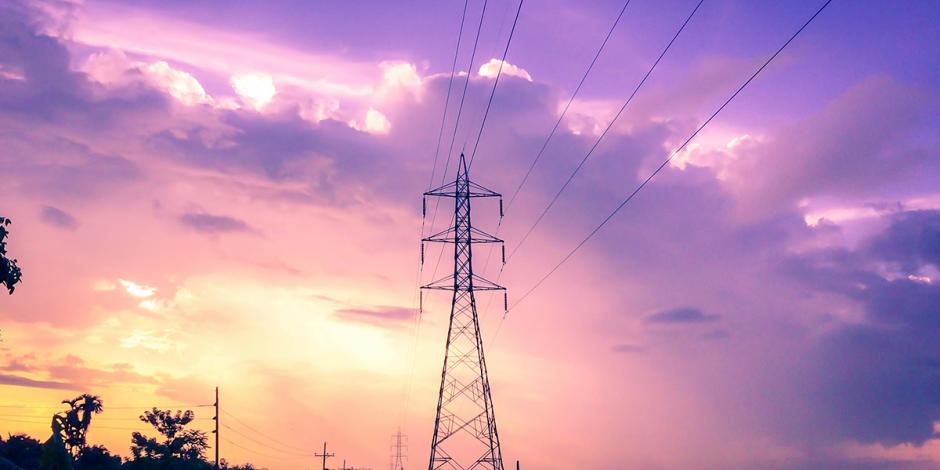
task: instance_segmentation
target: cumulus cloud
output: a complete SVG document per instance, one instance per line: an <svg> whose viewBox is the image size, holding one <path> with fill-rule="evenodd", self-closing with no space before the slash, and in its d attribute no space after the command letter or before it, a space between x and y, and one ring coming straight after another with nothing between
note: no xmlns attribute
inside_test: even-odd
<svg viewBox="0 0 940 470"><path fill-rule="evenodd" d="M387 98L395 97L401 93L408 93L417 98L420 98L422 87L422 80L414 64L403 62L384 62L380 64L383 71L383 78L379 93L382 97Z"/></svg>
<svg viewBox="0 0 940 470"><path fill-rule="evenodd" d="M146 298L151 297L155 294L157 290L155 287L147 286L128 280L123 279L119 279L119 282L131 296L139 298Z"/></svg>
<svg viewBox="0 0 940 470"><path fill-rule="evenodd" d="M501 61L500 59L492 58L486 63L480 66L478 73L479 76L489 78L495 78L498 73L505 76L511 76L521 78L530 82L533 80L529 72L522 68L512 64L507 61ZM502 69L500 73L500 65L502 65Z"/></svg>
<svg viewBox="0 0 940 470"><path fill-rule="evenodd" d="M265 74L256 73L252 74L236 75L231 77L230 83L235 91L243 101L256 110L261 110L273 100L277 91L272 77Z"/></svg>
<svg viewBox="0 0 940 470"><path fill-rule="evenodd" d="M160 60L149 63L130 60L121 50L109 49L104 51L95 53L89 56L81 68L88 76L99 83L111 86L121 86L125 87L141 82L163 91L181 103L188 106L213 103L213 99L209 96L201 84L191 73L172 67L168 62Z"/></svg>
<svg viewBox="0 0 940 470"><path fill-rule="evenodd" d="M158 61L146 66L148 75L156 86L165 90L172 96L184 104L189 105L206 103L211 100L201 85L192 75L186 72L172 68L166 61Z"/></svg>
<svg viewBox="0 0 940 470"><path fill-rule="evenodd" d="M830 224L808 227L795 202L810 195L855 195L851 180L864 181L880 169L900 180L913 169L930 168L920 157L895 155L888 144L896 137L915 140L905 129L878 130L877 111L912 103L902 90L887 86L885 99L863 84L860 95L844 97L781 138L772 128L758 138L748 130L723 137L714 156L705 144L679 167L668 167L625 212L616 217L555 279L580 266L586 275L571 287L586 301L608 286L602 303L582 305L584 325L597 321L628 343L600 342L604 352L620 361L640 353L664 383L680 377L693 391L674 402L702 401L722 412L721 424L747 422L740 436L823 446L847 442L924 443L939 406L923 391L934 389L936 283L925 282L936 262L934 215L877 210L871 216L890 227L859 249L817 250L819 239L838 236L842 228ZM318 94L262 66L245 69L266 71L277 77L277 88L260 79L261 100L249 106L178 106L202 100L197 69L187 78L168 61L151 71L152 60L131 67L120 54L97 57L83 72L69 69L69 51L60 43L0 14L0 25L36 54L25 55L8 40L0 44L4 65L0 101L10 131L4 133L0 169L33 211L39 202L65 207L68 198L86 197L114 210L137 210L151 203L114 195L117 185L134 183L138 193L173 198L213 181L233 203L222 211L235 215L245 199L276 202L268 209L295 211L293 204L319 204L368 221L367 236L398 237L396 205L414 216L414 188L427 185L429 122L438 122L448 84L446 75L420 76L411 63L386 63L378 85ZM640 100L626 125L612 133L548 218L506 279L523 287L535 273L525 257L542 261L575 242L655 164L686 126L684 117L656 99L647 109ZM488 187L512 188L541 144L566 96L507 63L502 73L523 79L501 81L474 169ZM596 102L578 109L586 117L559 131L512 212L520 220L540 208L591 142L590 134L607 113L609 102ZM189 212L172 216L179 226L207 235L251 232L247 221L228 215ZM403 307L337 309L332 319L388 327L406 325L414 313ZM128 347L126 353L168 350L162 328L121 328L111 342ZM832 166L814 161L839 150L832 142L871 132L848 150L864 150L855 176L834 174L855 161ZM684 100L703 100L739 70L721 70L728 64L716 59L713 80L685 80L700 88L679 90ZM468 88L466 116L479 116L493 82L472 78ZM154 288L124 280L122 287L145 307L162 308ZM762 210L762 220L741 220L732 209L743 200ZM664 300L643 293L661 293L668 287L670 305L694 305L637 318L633 312L658 311ZM125 228L127 237L155 237L146 226ZM922 125L918 112L894 111L903 122ZM95 280L120 275L94 272L80 285L85 292ZM477 72L491 79L499 63L491 61ZM545 321L571 317L547 307ZM513 222L505 227L508 241L521 237ZM802 131L810 134L805 146L790 147ZM818 185L809 179L833 176L833 185ZM317 213L332 225L351 221ZM179 276L177 262L160 272ZM64 380L41 373L31 380ZM850 127L856 113L870 117ZM617 390L616 376L602 388ZM248 89L240 98L249 104L253 92ZM27 132L40 127L47 136Z"/></svg>
<svg viewBox="0 0 940 470"><path fill-rule="evenodd" d="M363 129L367 132L378 134L388 134L391 129L391 123L385 115L373 108L369 108L366 113Z"/></svg>

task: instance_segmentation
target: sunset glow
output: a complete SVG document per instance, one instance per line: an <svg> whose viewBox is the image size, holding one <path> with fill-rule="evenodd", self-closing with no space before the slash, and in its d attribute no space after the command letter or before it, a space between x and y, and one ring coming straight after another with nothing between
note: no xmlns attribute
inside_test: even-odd
<svg viewBox="0 0 940 470"><path fill-rule="evenodd" d="M428 466L453 294L417 288L456 272L453 247L420 240L455 224L458 196L422 199L422 192L456 181L462 152L472 181L504 196L473 198L472 227L506 241L507 263L496 243L473 244L473 273L508 288L507 313L501 291L474 293L505 469L648 469L940 468L940 123L940 2L834 1L808 24L826 0L770 2L673 0L523 2L516 24L517 0L469 1L457 51L464 2L162 2L11 0L0 3L0 216L11 219L5 247L23 271L14 293L0 290L0 437L23 432L45 443L64 400L86 393L100 396L104 411L91 417L87 442L131 458L131 432L155 433L139 416L153 407L195 411L190 428L208 432L207 462L215 455L215 388L220 388L220 457L271 469L320 469L323 442L329 443L327 467L387 468L392 434L408 435L408 469ZM448 383L480 399L484 386Z"/></svg>

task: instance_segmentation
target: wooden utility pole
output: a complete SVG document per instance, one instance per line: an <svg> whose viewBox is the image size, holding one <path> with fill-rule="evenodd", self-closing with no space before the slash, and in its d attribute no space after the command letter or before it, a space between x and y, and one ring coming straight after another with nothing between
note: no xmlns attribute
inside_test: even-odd
<svg viewBox="0 0 940 470"><path fill-rule="evenodd" d="M215 386L215 401L214 405L215 409L215 417L213 418L215 422L215 430L213 431L215 435L215 466L216 470L220 469L219 444L219 427L220 423L219 412L219 388Z"/></svg>
<svg viewBox="0 0 940 470"><path fill-rule="evenodd" d="M317 457L322 457L322 470L327 470L326 463L326 459L330 457L334 457L336 453L327 453L327 444L328 443L324 442L323 447L323 453L321 454L314 453L316 454L313 454Z"/></svg>

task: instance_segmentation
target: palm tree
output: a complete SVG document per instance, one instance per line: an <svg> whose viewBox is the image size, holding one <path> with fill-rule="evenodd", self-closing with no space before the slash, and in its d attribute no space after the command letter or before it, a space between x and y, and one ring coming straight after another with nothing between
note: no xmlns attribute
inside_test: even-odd
<svg viewBox="0 0 940 470"><path fill-rule="evenodd" d="M103 412L103 405L100 397L88 394L83 394L71 400L63 400L62 403L70 405L70 410L56 415L61 424L61 428L65 435L64 441L70 452L73 456L77 456L86 445L86 435L91 423L92 415Z"/></svg>
<svg viewBox="0 0 940 470"><path fill-rule="evenodd" d="M82 412L81 423L81 427L86 432L90 425L92 414L97 414L103 412L103 405L100 397L87 394L83 394L81 397L83 400L80 406Z"/></svg>

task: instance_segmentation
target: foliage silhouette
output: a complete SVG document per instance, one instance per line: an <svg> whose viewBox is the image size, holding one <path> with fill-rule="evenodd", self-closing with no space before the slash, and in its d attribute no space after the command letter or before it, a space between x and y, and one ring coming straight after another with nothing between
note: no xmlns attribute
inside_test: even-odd
<svg viewBox="0 0 940 470"><path fill-rule="evenodd" d="M6 239L9 234L8 226L13 222L8 218L0 216L0 285L5 286L9 294L13 293L15 289L15 285L21 281L22 274L20 269L17 265L17 260L7 258Z"/></svg>
<svg viewBox="0 0 940 470"><path fill-rule="evenodd" d="M70 410L54 414L51 423L52 435L44 444L24 434L10 435L6 441L0 435L0 470L212 470L215 466L204 457L209 443L205 432L185 428L196 418L192 410L176 411L153 409L144 412L138 419L151 425L160 434L159 438L148 437L138 432L132 433L131 458L122 459L101 445L87 446L85 438L93 415L104 411L99 396L84 394L72 399L61 402L70 405ZM220 470L266 470L251 464L231 465L224 458L220 462Z"/></svg>
<svg viewBox="0 0 940 470"><path fill-rule="evenodd" d="M96 445L97 446L84 447L75 460L74 468L77 470L120 470L122 467L122 462L120 456L112 455L104 446Z"/></svg>
<svg viewBox="0 0 940 470"><path fill-rule="evenodd" d="M0 436L0 458L4 459L18 468L35 469L39 467L39 463L41 452L40 442L23 434L17 434L15 435L10 435L5 442ZM0 460L0 468L3 468L4 463Z"/></svg>
<svg viewBox="0 0 940 470"><path fill-rule="evenodd" d="M73 470L72 459L71 454L67 451L61 435L61 429L58 422L54 419L52 425L53 433L49 439L42 445L39 466L39 470Z"/></svg>
<svg viewBox="0 0 940 470"><path fill-rule="evenodd" d="M208 440L206 434L202 431L184 429L186 425L192 422L195 416L191 410L182 411L177 410L175 414L169 410L160 410L154 407L151 411L147 411L140 417L141 421L151 424L165 439L161 443L156 439L146 437L138 432L132 433L132 444L131 451L135 459L146 458L161 460L204 461L205 452L208 447Z"/></svg>
<svg viewBox="0 0 940 470"><path fill-rule="evenodd" d="M61 435L65 446L73 457L78 455L85 447L87 431L90 425L93 414L97 414L103 412L103 405L101 400L98 396L83 394L70 400L63 400L62 403L70 405L70 410L55 415L53 427L55 432L56 423L61 428L57 433Z"/></svg>

